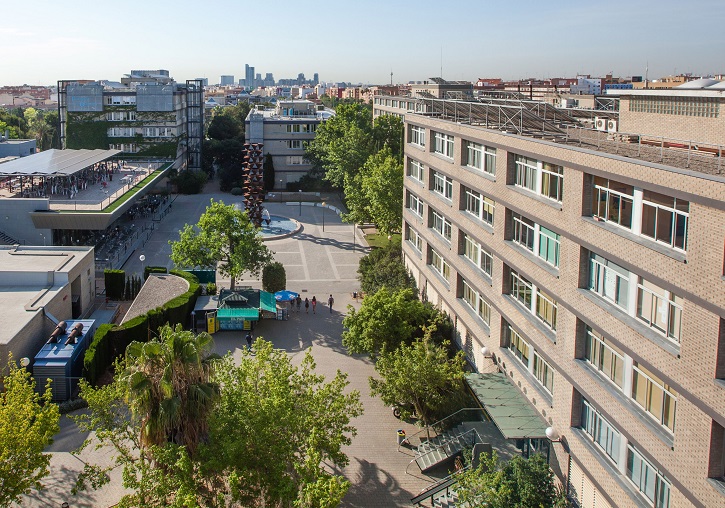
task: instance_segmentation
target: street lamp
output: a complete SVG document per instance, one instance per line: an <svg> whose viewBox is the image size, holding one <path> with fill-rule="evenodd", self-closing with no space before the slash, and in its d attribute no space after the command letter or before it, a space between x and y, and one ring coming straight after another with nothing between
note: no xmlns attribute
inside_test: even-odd
<svg viewBox="0 0 725 508"><path fill-rule="evenodd" d="M324 200L321 204L322 208L323 208L322 221L322 230L324 233L325 229L325 211L326 203Z"/></svg>
<svg viewBox="0 0 725 508"><path fill-rule="evenodd" d="M299 204L299 216L301 216L301 196L302 190L300 189L298 190Z"/></svg>
<svg viewBox="0 0 725 508"><path fill-rule="evenodd" d="M142 264L142 275L143 275L145 267L144 264L146 258L144 254L141 254L139 257L139 259Z"/></svg>
<svg viewBox="0 0 725 508"><path fill-rule="evenodd" d="M20 359L20 365L23 367L28 367L28 366L30 363L30 359L27 357L23 357L21 358Z"/></svg>

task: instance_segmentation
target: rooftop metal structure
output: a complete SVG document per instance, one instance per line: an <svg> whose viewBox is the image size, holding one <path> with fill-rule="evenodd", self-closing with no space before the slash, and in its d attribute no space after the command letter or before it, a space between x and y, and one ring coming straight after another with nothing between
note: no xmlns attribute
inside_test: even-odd
<svg viewBox="0 0 725 508"><path fill-rule="evenodd" d="M0 165L0 177L13 176L69 176L98 163L122 153L118 150L103 150L99 149L89 150L63 150L52 149L29 156L17 159Z"/></svg>

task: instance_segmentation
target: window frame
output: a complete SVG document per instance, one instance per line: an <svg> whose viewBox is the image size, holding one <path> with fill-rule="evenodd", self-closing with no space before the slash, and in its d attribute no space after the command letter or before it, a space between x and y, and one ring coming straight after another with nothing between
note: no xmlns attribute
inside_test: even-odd
<svg viewBox="0 0 725 508"><path fill-rule="evenodd" d="M420 147L426 147L426 141L425 137L426 131L424 127L414 125L410 125L410 143L416 145Z"/></svg>
<svg viewBox="0 0 725 508"><path fill-rule="evenodd" d="M437 171L433 171L433 192L437 194L448 201L452 201L453 193L453 179Z"/></svg>
<svg viewBox="0 0 725 508"><path fill-rule="evenodd" d="M661 426L674 434L676 423L677 402L678 394L668 385L661 380L654 374L634 361L632 367L632 387L630 397L635 402L651 417ZM644 381L644 386L642 394L645 400L640 400L640 393L638 393L638 380L641 375ZM657 407L656 395L655 388L661 392L661 399L659 402L659 416L652 409ZM667 423L667 415L671 415L670 424Z"/></svg>
<svg viewBox="0 0 725 508"><path fill-rule="evenodd" d="M636 317L647 326L672 341L679 344L681 339L682 327L683 305L683 299L674 293L659 287L653 283L648 281L643 276L637 276L637 288ZM649 317L643 314L644 299L648 297L651 300L649 306ZM658 325L658 314L667 314L666 315L664 328ZM666 305L666 312L663 313L659 306ZM660 290L659 294L656 290Z"/></svg>
<svg viewBox="0 0 725 508"><path fill-rule="evenodd" d="M431 248L431 260L430 265L436 273L437 273L447 281L450 281L450 266L442 255L439 254L435 249Z"/></svg>
<svg viewBox="0 0 725 508"><path fill-rule="evenodd" d="M670 496L671 486L669 481L661 474L657 468L653 465L634 447L630 443L627 446L627 454L625 466L625 476L645 498L652 502L655 508L669 508L670 504ZM643 467L651 471L654 477L654 484L652 487L652 498L647 492L647 485L641 481L647 482L648 471L643 471ZM634 479L634 472L635 459L637 460L639 472ZM663 490L664 487L664 498L661 498Z"/></svg>
<svg viewBox="0 0 725 508"><path fill-rule="evenodd" d="M483 247L484 246L468 234L464 233L464 251L463 255L470 261L474 263L478 268L490 277L492 277L493 265L493 255ZM468 254L471 250L476 252L475 258Z"/></svg>
<svg viewBox="0 0 725 508"><path fill-rule="evenodd" d="M408 159L407 176L420 183L424 183L425 165L418 161L409 157ZM412 169L415 168L415 170Z"/></svg>
<svg viewBox="0 0 725 508"><path fill-rule="evenodd" d="M533 375L543 388L551 395L553 395L553 388L555 371L547 361L540 355L536 349L534 349L533 356Z"/></svg>
<svg viewBox="0 0 725 508"><path fill-rule="evenodd" d="M461 278L462 288L461 298L482 320L488 327L490 324L491 306L481 295L475 288L468 283L465 279Z"/></svg>
<svg viewBox="0 0 725 508"><path fill-rule="evenodd" d="M431 222L430 227L440 234L449 244L452 239L452 222L447 219L445 215L430 207L431 213Z"/></svg>
<svg viewBox="0 0 725 508"><path fill-rule="evenodd" d="M620 431L614 426L594 407L584 398L582 398L582 410L580 427L609 460L618 466L621 460L621 455L620 448L622 441L622 436Z"/></svg>
<svg viewBox="0 0 725 508"><path fill-rule="evenodd" d="M618 348L607 341L605 337L599 334L587 325L586 328L585 349L584 358L588 363L622 391L625 389L625 380L627 367L624 353Z"/></svg>
<svg viewBox="0 0 725 508"><path fill-rule="evenodd" d="M413 193L409 191L408 206L412 213L413 213L422 219L424 215L424 204L423 200Z"/></svg>
<svg viewBox="0 0 725 508"><path fill-rule="evenodd" d="M433 147L433 152L444 157L451 159L454 157L454 136L437 131L433 131L433 138L434 142Z"/></svg>

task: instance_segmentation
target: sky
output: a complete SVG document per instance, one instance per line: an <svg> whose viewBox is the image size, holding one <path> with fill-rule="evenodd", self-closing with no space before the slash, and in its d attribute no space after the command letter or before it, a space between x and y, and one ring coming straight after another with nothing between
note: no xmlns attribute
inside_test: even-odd
<svg viewBox="0 0 725 508"><path fill-rule="evenodd" d="M257 74L273 73L275 79L294 78L301 72L309 79L317 72L321 81L381 84L400 83L440 76L449 80L475 81L478 77L508 79L573 77L578 74L627 76L648 74L650 79L678 73L705 75L725 73L725 2L721 0L655 0L559 1L513 0L431 1L366 0L355 2L277 0L273 2L174 0L35 0L31 6L17 1L0 6L0 85L51 85L62 79L101 79L118 80L132 69L167 69L177 81L207 76L211 85L223 74L243 78L245 63L254 66Z"/></svg>

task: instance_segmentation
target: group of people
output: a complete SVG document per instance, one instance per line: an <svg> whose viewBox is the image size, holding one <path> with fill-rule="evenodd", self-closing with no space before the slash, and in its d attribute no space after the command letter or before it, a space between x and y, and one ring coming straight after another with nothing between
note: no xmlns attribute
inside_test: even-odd
<svg viewBox="0 0 725 508"><path fill-rule="evenodd" d="M304 300L304 305L306 313L309 313L310 307L312 308L313 314L316 314L316 307L318 302L315 295L313 295L312 299L306 298ZM292 301L291 306L294 311L295 307L297 312L300 312L303 302L302 298L298 295L296 299ZM332 311L334 300L332 294L330 294L328 299L328 303L330 314Z"/></svg>

